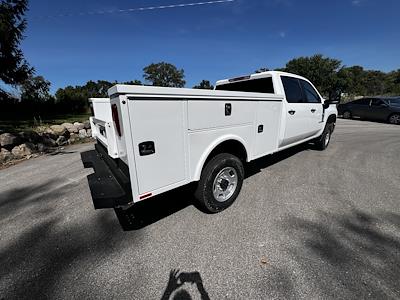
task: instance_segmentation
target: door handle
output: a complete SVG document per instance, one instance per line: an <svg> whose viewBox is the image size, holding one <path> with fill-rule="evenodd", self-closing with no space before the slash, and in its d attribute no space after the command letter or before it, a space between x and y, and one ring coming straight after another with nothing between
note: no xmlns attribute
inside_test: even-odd
<svg viewBox="0 0 400 300"><path fill-rule="evenodd" d="M311 112L314 113L316 112L316 109L311 109Z"/></svg>
<svg viewBox="0 0 400 300"><path fill-rule="evenodd" d="M287 112L291 115L294 115L296 111L292 110L291 110Z"/></svg>

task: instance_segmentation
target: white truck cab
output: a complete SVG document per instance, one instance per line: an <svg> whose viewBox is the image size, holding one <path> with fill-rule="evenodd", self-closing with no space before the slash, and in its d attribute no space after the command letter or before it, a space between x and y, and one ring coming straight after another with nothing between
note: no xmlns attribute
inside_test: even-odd
<svg viewBox="0 0 400 300"><path fill-rule="evenodd" d="M238 196L244 179L244 164L256 159L311 140L319 150L324 150L329 144L331 135L334 131L337 115L336 100L324 100L310 81L300 76L282 72L270 71L247 76L217 81L215 90L205 90L122 85L116 85L109 90L110 99L91 99L94 109L94 115L91 119L93 137L98 140L94 150L82 154L82 160L85 166L94 168L95 173L87 176L95 208L106 208L117 207L125 209L140 201L192 182L197 182L196 197L202 206L210 212L218 212L230 206ZM96 107L102 109L108 112L96 112Z"/></svg>

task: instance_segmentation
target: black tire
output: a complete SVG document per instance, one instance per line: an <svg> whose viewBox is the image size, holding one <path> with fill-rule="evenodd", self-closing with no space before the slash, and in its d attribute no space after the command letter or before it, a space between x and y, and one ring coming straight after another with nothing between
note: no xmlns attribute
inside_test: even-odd
<svg viewBox="0 0 400 300"><path fill-rule="evenodd" d="M396 113L395 113L391 115L390 115L388 119L388 123L396 125L400 125L400 114Z"/></svg>
<svg viewBox="0 0 400 300"><path fill-rule="evenodd" d="M315 143L316 149L322 151L326 149L329 145L331 137L332 132L333 134L334 125L333 123L329 123L327 124L326 124L325 128L321 136L315 140Z"/></svg>
<svg viewBox="0 0 400 300"><path fill-rule="evenodd" d="M233 155L228 153L223 153L217 155L210 160L203 169L199 183L195 192L195 196L201 206L206 212L215 213L222 211L232 205L240 192L243 183L244 175L244 169L243 164L240 159ZM229 167L234 169L236 171L237 179L237 183L232 195L223 202L219 201L215 198L213 190L214 186L214 181L219 173Z"/></svg>
<svg viewBox="0 0 400 300"><path fill-rule="evenodd" d="M352 113L349 111L344 111L342 116L343 116L344 119L352 119Z"/></svg>

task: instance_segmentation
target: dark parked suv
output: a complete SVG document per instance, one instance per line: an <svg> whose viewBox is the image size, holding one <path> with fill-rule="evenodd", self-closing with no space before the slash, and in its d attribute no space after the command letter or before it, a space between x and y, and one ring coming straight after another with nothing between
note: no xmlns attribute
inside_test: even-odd
<svg viewBox="0 0 400 300"><path fill-rule="evenodd" d="M338 113L344 117L342 118L349 119L355 117L371 120L388 122L392 124L400 124L400 97L376 97L372 98L365 98L347 103L338 105Z"/></svg>

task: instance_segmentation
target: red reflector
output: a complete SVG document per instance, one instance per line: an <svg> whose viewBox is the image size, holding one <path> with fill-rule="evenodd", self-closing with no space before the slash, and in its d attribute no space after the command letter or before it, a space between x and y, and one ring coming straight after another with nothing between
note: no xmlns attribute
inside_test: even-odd
<svg viewBox="0 0 400 300"><path fill-rule="evenodd" d="M149 193L142 195L139 197L140 199L141 200L149 197L152 196L152 193Z"/></svg>
<svg viewBox="0 0 400 300"><path fill-rule="evenodd" d="M121 137L121 130L120 125L118 112L118 108L116 104L112 104L112 117L115 124L118 135Z"/></svg>

